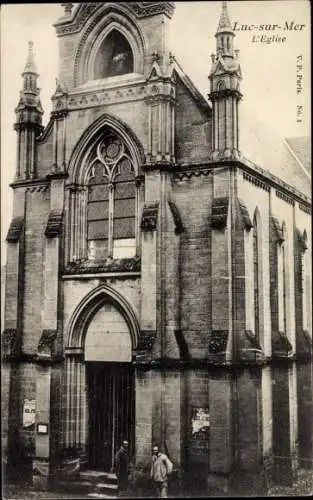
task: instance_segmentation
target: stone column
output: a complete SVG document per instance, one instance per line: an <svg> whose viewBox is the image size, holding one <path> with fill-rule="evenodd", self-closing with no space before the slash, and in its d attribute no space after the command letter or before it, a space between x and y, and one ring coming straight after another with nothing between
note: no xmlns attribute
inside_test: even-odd
<svg viewBox="0 0 313 500"><path fill-rule="evenodd" d="M152 372L144 367L136 366L135 376L136 392L136 419L135 442L135 446L136 468L143 471L148 472L148 464L150 464L151 457L152 435L153 405L153 389Z"/></svg>
<svg viewBox="0 0 313 500"><path fill-rule="evenodd" d="M208 491L218 492L226 494L230 491L230 482L234 459L233 454L233 431L232 384L231 376L228 373L214 374L212 372L209 383L209 398L210 420L209 457Z"/></svg>

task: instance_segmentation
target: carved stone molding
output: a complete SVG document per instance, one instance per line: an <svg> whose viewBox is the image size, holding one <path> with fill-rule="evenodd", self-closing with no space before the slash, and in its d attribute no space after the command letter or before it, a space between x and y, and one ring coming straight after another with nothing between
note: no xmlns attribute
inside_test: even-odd
<svg viewBox="0 0 313 500"><path fill-rule="evenodd" d="M141 270L141 262L140 257L133 257L135 258L113 259L108 259L105 261L92 261L84 260L72 262L69 263L64 270L64 275L68 274L73 275L77 274L78 275L83 274L102 273L109 272L107 273L120 272L137 272Z"/></svg>
<svg viewBox="0 0 313 500"><path fill-rule="evenodd" d="M276 196L289 204L293 206L295 205L295 201L290 197L281 192L282 191L276 190Z"/></svg>
<svg viewBox="0 0 313 500"><path fill-rule="evenodd" d="M48 356L50 357L54 355L55 353L55 344L57 336L57 330L53 329L46 329L42 331L42 334L38 344L38 355Z"/></svg>
<svg viewBox="0 0 313 500"><path fill-rule="evenodd" d="M278 359L282 359L289 358L292 353L292 346L287 336L284 332L277 331L273 331L272 334L272 357Z"/></svg>
<svg viewBox="0 0 313 500"><path fill-rule="evenodd" d="M150 231L156 231L157 229L158 214L159 208L159 204L158 202L156 203L145 203L142 214L141 223L141 230L145 232Z"/></svg>
<svg viewBox="0 0 313 500"><path fill-rule="evenodd" d="M26 192L32 193L47 192L49 190L49 186L47 185L37 185L35 186L30 186L26 188Z"/></svg>
<svg viewBox="0 0 313 500"><path fill-rule="evenodd" d="M228 197L218 197L220 198L215 198L212 205L211 224L212 229L214 229L221 230L226 228L227 223L228 207L229 201Z"/></svg>
<svg viewBox="0 0 313 500"><path fill-rule="evenodd" d="M7 235L6 240L9 243L15 243L19 242L21 237L24 225L24 219L22 216L18 216L13 218L10 224Z"/></svg>
<svg viewBox="0 0 313 500"><path fill-rule="evenodd" d="M299 204L299 209L308 214L309 215L311 215L311 210L310 206L300 203Z"/></svg>
<svg viewBox="0 0 313 500"><path fill-rule="evenodd" d="M295 232L295 236L297 239L297 243L298 241L299 248L302 253L308 248L307 236L305 230L303 233L298 229L296 227Z"/></svg>
<svg viewBox="0 0 313 500"><path fill-rule="evenodd" d="M62 231L63 223L63 210L57 209L55 209L50 211L47 224L45 231L45 236L48 238L53 238L61 235Z"/></svg>
<svg viewBox="0 0 313 500"><path fill-rule="evenodd" d="M212 174L212 169L205 168L201 167L199 167L199 168L191 170L187 170L182 172L176 171L174 174L174 180L188 180L194 177L208 176Z"/></svg>
<svg viewBox="0 0 313 500"><path fill-rule="evenodd" d="M246 173L247 172L243 172L243 179L260 188L268 192L270 191L270 186L263 182L261 180L254 176Z"/></svg>
<svg viewBox="0 0 313 500"><path fill-rule="evenodd" d="M242 200L238 198L239 210L244 228L248 231L253 227L247 208L243 200Z"/></svg>
<svg viewBox="0 0 313 500"><path fill-rule="evenodd" d="M184 228L179 211L176 205L173 201L168 201L169 206L172 214L175 226L175 233L177 234L181 234L184 230Z"/></svg>
<svg viewBox="0 0 313 500"><path fill-rule="evenodd" d="M68 102L68 109L72 110L92 107L110 103L126 102L131 101L140 100L146 97L147 91L145 84L135 85L129 82L129 87L125 87L117 89L108 89L90 92L85 94L75 94L70 96Z"/></svg>
<svg viewBox="0 0 313 500"><path fill-rule="evenodd" d="M310 334L307 330L302 330L296 333L296 350L297 358L311 359L312 355L313 348L312 343L312 338Z"/></svg>
<svg viewBox="0 0 313 500"><path fill-rule="evenodd" d="M69 34L75 33L80 31L95 11L101 7L101 3L97 2L85 2L79 7L75 17L66 16L66 19L62 18L54 24L58 36L63 36ZM125 2L123 7L132 13L133 13L139 18L147 17L163 13L170 18L172 17L175 7L174 2L162 1L155 2L151 1L152 2Z"/></svg>
<svg viewBox="0 0 313 500"><path fill-rule="evenodd" d="M263 362L265 358L263 351L256 336L254 332L250 330L245 330L240 337L239 352L239 360L245 362Z"/></svg>
<svg viewBox="0 0 313 500"><path fill-rule="evenodd" d="M271 216L270 219L272 226L276 235L276 240L281 244L285 239L283 232L283 230L279 223L278 219L274 216Z"/></svg>

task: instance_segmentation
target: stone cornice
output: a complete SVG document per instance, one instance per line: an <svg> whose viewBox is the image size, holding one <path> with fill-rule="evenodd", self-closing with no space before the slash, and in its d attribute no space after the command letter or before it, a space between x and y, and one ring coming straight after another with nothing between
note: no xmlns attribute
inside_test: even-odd
<svg viewBox="0 0 313 500"><path fill-rule="evenodd" d="M100 106L111 103L117 104L118 103L136 101L147 97L147 81L141 77L140 80L127 81L116 85L93 88L82 88L70 93L68 97L68 111L70 111Z"/></svg>
<svg viewBox="0 0 313 500"><path fill-rule="evenodd" d="M220 90L212 92L208 95L209 99L213 102L225 97L232 96L233 96L240 100L241 98L242 100L242 96L241 92L235 89L222 89L224 90Z"/></svg>
<svg viewBox="0 0 313 500"><path fill-rule="evenodd" d="M13 181L10 185L10 187L14 188L23 187L27 187L44 186L48 187L48 183L46 179L41 179L25 179L17 180Z"/></svg>
<svg viewBox="0 0 313 500"><path fill-rule="evenodd" d="M240 167L241 168L259 177L270 184L270 186L281 191L286 192L286 194L294 198L298 201L302 201L311 206L311 200L308 196L301 192L270 172L265 170L249 160L242 156L238 162Z"/></svg>
<svg viewBox="0 0 313 500"><path fill-rule="evenodd" d="M2 361L9 362L13 364L17 364L28 363L39 365L52 365L61 363L64 361L64 357L59 355L50 357L46 356L41 356L37 354L31 354L20 352L22 353L5 355L2 356Z"/></svg>
<svg viewBox="0 0 313 500"><path fill-rule="evenodd" d="M64 280L72 280L79 279L77 280L86 279L100 279L98 278L113 279L115 278L120 279L136 279L141 277L141 272L136 271L116 272L99 272L95 271L95 272L86 273L68 274L62 274L61 277Z"/></svg>
<svg viewBox="0 0 313 500"><path fill-rule="evenodd" d="M229 159L220 159L216 161L211 160L195 162L188 164L177 164L173 165L173 169L174 178L178 180L188 179L192 177L207 176L217 168L222 166L232 168L236 168L236 167L249 174L251 180L267 191L272 187L289 198L287 199L297 201L301 204L302 211L306 206L310 210L311 202L310 198L271 173L265 170L243 157L242 156L239 160Z"/></svg>

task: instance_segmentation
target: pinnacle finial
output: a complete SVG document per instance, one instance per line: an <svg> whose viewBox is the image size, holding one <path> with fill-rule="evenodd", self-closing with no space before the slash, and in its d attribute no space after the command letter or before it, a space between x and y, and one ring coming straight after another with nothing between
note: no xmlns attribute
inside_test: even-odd
<svg viewBox="0 0 313 500"><path fill-rule="evenodd" d="M222 4L222 10L218 26L217 33L225 31L233 31L232 28L227 8L227 1L223 1Z"/></svg>
<svg viewBox="0 0 313 500"><path fill-rule="evenodd" d="M23 73L33 73L37 74L37 69L35 61L33 49L34 43L31 41L29 41L28 44L28 54L27 59Z"/></svg>

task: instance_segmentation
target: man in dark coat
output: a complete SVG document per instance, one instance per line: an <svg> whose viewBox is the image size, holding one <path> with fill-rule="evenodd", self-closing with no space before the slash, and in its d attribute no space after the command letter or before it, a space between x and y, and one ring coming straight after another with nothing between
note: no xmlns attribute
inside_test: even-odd
<svg viewBox="0 0 313 500"><path fill-rule="evenodd" d="M128 490L129 482L129 476L131 472L131 465L129 453L129 444L127 440L124 440L121 447L118 451L115 456L115 471L117 476L119 497L126 496Z"/></svg>

